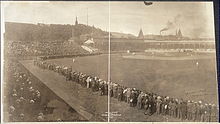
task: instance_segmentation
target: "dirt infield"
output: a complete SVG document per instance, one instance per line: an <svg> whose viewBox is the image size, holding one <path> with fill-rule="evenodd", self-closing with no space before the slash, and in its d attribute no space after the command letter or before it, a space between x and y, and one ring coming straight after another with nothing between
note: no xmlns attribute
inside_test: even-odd
<svg viewBox="0 0 220 124"><path fill-rule="evenodd" d="M120 54L123 58L129 59L133 59L148 60L172 60L170 61L179 60L193 60L210 59L214 59L215 57L215 52L186 52L170 51L149 51L147 52L140 52L136 53L134 52L130 53L126 53Z"/></svg>
<svg viewBox="0 0 220 124"><path fill-rule="evenodd" d="M154 56L139 55L126 55L122 56L123 58L130 59L138 59L142 60L140 59L147 60L172 60L170 61L177 60L181 60L179 61L184 60L191 60L206 59L212 59L212 57L208 56L195 56L197 57L193 56L189 56L177 57L167 56L169 57Z"/></svg>

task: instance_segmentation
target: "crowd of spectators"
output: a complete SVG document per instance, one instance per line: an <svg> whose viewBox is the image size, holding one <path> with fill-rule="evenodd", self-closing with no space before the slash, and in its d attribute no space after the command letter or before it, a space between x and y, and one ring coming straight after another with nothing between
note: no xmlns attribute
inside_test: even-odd
<svg viewBox="0 0 220 124"><path fill-rule="evenodd" d="M4 91L3 96L4 108L4 121L9 122L29 122L56 121L79 121L76 119L81 119L81 116L70 108L70 107L59 98L53 93L45 86L30 73L26 70L24 68L20 63L15 60L9 60L11 61L6 61L4 72L5 76L4 82ZM61 102L62 104L59 103L57 106L60 105L66 106L67 110L62 110L62 112L68 113L69 116L63 116L62 113L55 113L53 112L55 109L58 110L58 108L52 108L50 107L51 101L54 101L57 100ZM52 105L56 107L56 104Z"/></svg>
<svg viewBox="0 0 220 124"><path fill-rule="evenodd" d="M8 62L7 65L8 65L6 70L8 75L7 78L8 78L6 84L5 83L6 88L4 89L6 98L4 99L7 104L4 104L7 106L5 112L8 112L8 120L13 122L16 121L44 121L44 115L41 104L41 93L37 87L37 86L33 84L30 74L25 72L20 66L18 63L14 62Z"/></svg>
<svg viewBox="0 0 220 124"><path fill-rule="evenodd" d="M27 42L15 41L17 42L11 41L9 41L5 43L5 54L11 56L39 56L56 55L73 55L87 53L87 52L80 47L80 46L75 43L73 43L66 41L62 42L60 41L46 42L48 41L40 42Z"/></svg>

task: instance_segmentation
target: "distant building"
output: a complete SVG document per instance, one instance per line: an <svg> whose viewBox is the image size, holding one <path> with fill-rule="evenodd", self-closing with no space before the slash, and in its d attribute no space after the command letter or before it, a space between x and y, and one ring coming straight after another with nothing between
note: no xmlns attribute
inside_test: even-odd
<svg viewBox="0 0 220 124"><path fill-rule="evenodd" d="M83 43L86 44L90 45L88 44L94 44L93 38L87 40Z"/></svg>
<svg viewBox="0 0 220 124"><path fill-rule="evenodd" d="M166 40L173 40L171 41L176 40L187 40L188 38L183 36L181 30L181 29L177 30L176 29L176 34L175 35L169 34L171 35L160 35L162 34L158 35L154 35L156 36L152 39L161 41Z"/></svg>
<svg viewBox="0 0 220 124"><path fill-rule="evenodd" d="M95 42L94 42L93 38L91 38L87 40L84 42L85 47L86 46L94 47Z"/></svg>
<svg viewBox="0 0 220 124"><path fill-rule="evenodd" d="M144 39L144 37L142 29L141 28L138 35L138 39Z"/></svg>
<svg viewBox="0 0 220 124"><path fill-rule="evenodd" d="M75 26L72 26L72 29L71 38L67 41L71 42L69 43L77 41L79 38L77 35L78 33L76 29L78 29L75 27L79 24L76 16L75 22Z"/></svg>
<svg viewBox="0 0 220 124"><path fill-rule="evenodd" d="M77 17L76 15L75 25L78 25L78 22Z"/></svg>
<svg viewBox="0 0 220 124"><path fill-rule="evenodd" d="M182 39L183 35L182 37L182 33L180 29L179 29L177 33L177 35L176 35L179 40Z"/></svg>

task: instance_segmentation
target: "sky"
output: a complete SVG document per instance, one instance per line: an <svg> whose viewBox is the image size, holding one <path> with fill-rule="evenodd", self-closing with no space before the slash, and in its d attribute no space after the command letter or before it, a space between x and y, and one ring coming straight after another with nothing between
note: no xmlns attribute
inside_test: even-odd
<svg viewBox="0 0 220 124"><path fill-rule="evenodd" d="M74 24L75 18L77 15L79 23L83 24L87 24L87 10L88 12L88 24L108 31L115 32L129 33L137 36L140 29L142 29L144 34L159 34L162 29L165 29L161 34L175 34L177 30L181 29L183 35L190 37L205 37L214 38L214 25L213 2L153 2L153 4L147 7L142 1L124 2L112 2L104 1L106 2L67 1L40 2L37 2L2 2L3 15L4 21L11 22L33 23L35 24L39 23L54 24Z"/></svg>

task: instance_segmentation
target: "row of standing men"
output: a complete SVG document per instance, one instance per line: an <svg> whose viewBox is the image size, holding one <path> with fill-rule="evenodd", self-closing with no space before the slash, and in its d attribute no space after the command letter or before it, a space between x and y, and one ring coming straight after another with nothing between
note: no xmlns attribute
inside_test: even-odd
<svg viewBox="0 0 220 124"><path fill-rule="evenodd" d="M171 98L168 96L162 96L154 93L148 92L144 92L138 89L126 87L116 83L110 82L108 82L97 77L94 77L80 72L76 72L72 70L72 67L67 67L58 65L53 63L49 63L45 61L41 60L34 60L34 65L36 65L43 69L47 69L58 73L66 77L66 80L75 82L86 88L90 88L95 92L100 92L100 95L108 95L108 92L111 97L119 99L117 100L126 102L132 107L136 107L139 109L143 109L145 110L144 114L148 115L157 114L166 115L181 119L182 120L194 121L207 122L213 122L218 120L218 109L216 105L214 104L210 104L204 103L201 101L195 102L197 101L179 99Z"/></svg>

